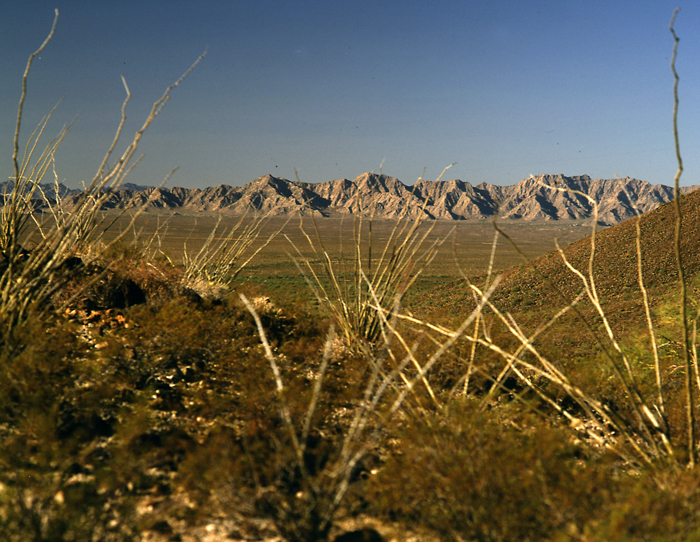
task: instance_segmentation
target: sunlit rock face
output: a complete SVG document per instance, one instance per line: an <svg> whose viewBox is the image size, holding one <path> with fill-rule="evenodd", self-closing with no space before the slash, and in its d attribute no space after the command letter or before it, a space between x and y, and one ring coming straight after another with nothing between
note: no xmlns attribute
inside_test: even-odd
<svg viewBox="0 0 700 542"><path fill-rule="evenodd" d="M483 183L474 186L461 180L435 181L422 180L407 186L397 179L383 174L365 173L353 180L344 179L312 184L265 175L241 187L221 185L204 189L129 187L116 191L106 206L119 209L146 206L150 209L169 209L189 212L208 211L239 215L251 211L278 216L300 213L308 214L312 209L324 216L360 215L378 218L396 218L400 216L458 220L481 220L497 217L508 220L582 220L594 216L595 202L598 206L598 219L601 224L612 225L652 210L673 199L673 189L669 186L655 185L636 179L592 179L588 176L543 175L530 177L512 186L502 186ZM66 194L64 201L78 200L79 194ZM681 188L684 194L695 190L697 186Z"/></svg>

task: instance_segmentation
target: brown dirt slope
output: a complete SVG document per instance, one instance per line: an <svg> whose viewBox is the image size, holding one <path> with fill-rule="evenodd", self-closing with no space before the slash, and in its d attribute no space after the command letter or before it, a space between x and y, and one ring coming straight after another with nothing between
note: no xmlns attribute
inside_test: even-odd
<svg viewBox="0 0 700 542"><path fill-rule="evenodd" d="M583 288L583 283L564 263L560 255L556 251L504 272L500 286L492 298L498 306L510 311L529 310L536 307L561 307L563 302L557 290L568 300L573 299ZM638 278L636 248L636 219L631 219L597 233L593 271L599 297L604 299L623 295L627 292L638 292ZM678 281L674 252L675 210L674 203L670 202L641 217L641 243L644 281L648 287L665 287ZM700 191L681 196L682 221L681 236L681 255L686 278L692 281L700 272ZM471 295L463 281L458 281L433 292L418 302L424 306L438 305L461 313L470 303ZM587 277L591 248L591 237L589 236L562 248L570 263ZM477 277L475 284L483 284L483 279Z"/></svg>

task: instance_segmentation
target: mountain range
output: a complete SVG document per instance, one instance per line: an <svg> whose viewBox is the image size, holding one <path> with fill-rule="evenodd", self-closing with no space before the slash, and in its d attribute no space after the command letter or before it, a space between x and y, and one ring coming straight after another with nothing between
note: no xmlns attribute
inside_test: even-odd
<svg viewBox="0 0 700 542"><path fill-rule="evenodd" d="M203 189L138 187L134 185L116 191L107 204L107 208L124 209L145 205L149 211L166 210L188 213L207 211L238 215L251 211L275 216L299 213L307 214L312 208L323 216L337 216L360 213L378 218L396 218L407 212L409 217L424 216L431 219L486 220L497 214L501 219L526 220L582 220L592 216L593 206L585 196L572 192L576 191L591 197L599 205L599 220L601 224L612 225L636 216L637 211L645 213L673 199L673 188L630 178L616 179L592 179L588 176L542 175L525 179L511 187L483 183L475 185L460 180L438 181L419 181L412 185L406 185L394 177L372 173L365 173L353 180L344 179L318 183L305 183L266 175L240 187L222 185ZM689 193L700 186L681 187L682 193ZM69 203L80 196L76 193L63 200Z"/></svg>

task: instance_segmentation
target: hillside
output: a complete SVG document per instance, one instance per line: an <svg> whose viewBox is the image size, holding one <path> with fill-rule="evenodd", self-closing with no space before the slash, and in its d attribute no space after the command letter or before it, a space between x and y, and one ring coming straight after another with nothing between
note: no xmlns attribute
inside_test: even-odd
<svg viewBox="0 0 700 542"><path fill-rule="evenodd" d="M174 210L191 213L205 211L240 215L252 209L275 216L307 211L312 208L324 216L375 212L377 218L397 218L408 208L408 215L415 218L423 212L430 219L473 220L491 219L495 214L506 220L581 220L591 216L592 205L582 196L551 189L547 185L577 190L592 197L600 206L600 224L615 224L635 216L633 205L643 212L647 212L673 199L673 188L662 185L653 185L637 179L592 179L587 176L542 175L524 180L512 186L491 185L484 183L474 186L461 180L439 181L420 181L411 187L391 176L366 173L353 180L344 179L314 184L288 180L267 175L240 187L222 185L205 189L167 188L153 188L144 191L122 190L115 193L108 206L120 209L137 207L147 202L151 210ZM686 194L698 187L683 187ZM625 192L633 199L631 203Z"/></svg>
<svg viewBox="0 0 700 542"><path fill-rule="evenodd" d="M563 302L557 290L568 300L573 299L583 288L581 281L566 267L562 259L555 251L523 265L505 271L502 282L493 298L498 306L509 311L529 311L537 307L561 307ZM594 272L598 293L601 298L619 297L631 292L638 298L636 242L636 220L632 219L598 232L596 238ZM644 280L647 286L665 288L677 282L678 277L673 248L675 221L675 209L673 203L666 203L642 216L640 225ZM692 279L700 273L700 190L682 196L681 253L687 279ZM422 303L457 307L466 297L466 285L458 281L435 291ZM587 276L591 249L591 239L589 235L567 246L563 250L570 263ZM500 243L507 243L501 238Z"/></svg>

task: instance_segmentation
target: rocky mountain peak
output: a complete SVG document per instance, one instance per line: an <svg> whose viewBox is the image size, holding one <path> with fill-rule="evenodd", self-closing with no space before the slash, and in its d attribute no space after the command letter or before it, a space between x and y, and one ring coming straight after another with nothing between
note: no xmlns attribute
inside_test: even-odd
<svg viewBox="0 0 700 542"><path fill-rule="evenodd" d="M529 177L512 186L503 186L481 183L475 186L458 179L436 182L421 180L410 186L386 174L364 173L353 180L343 179L314 184L288 180L267 174L241 187L222 185L204 189L171 188L142 191L119 191L110 202L110 207L125 208L143 205L153 193L149 206L155 209L170 209L188 212L211 211L240 215L250 210L271 215L317 212L325 216L374 213L377 218L396 218L406 213L413 218L423 212L429 218L460 220L484 220L498 214L501 218L511 220L581 220L593 216L594 206L589 197L598 204L600 223L614 224L635 216L638 211L647 212L673 199L673 188L662 185L653 186L647 182L627 177L620 179L591 179L588 175L568 176L561 174L548 174ZM689 192L699 187L685 187L682 192Z"/></svg>

